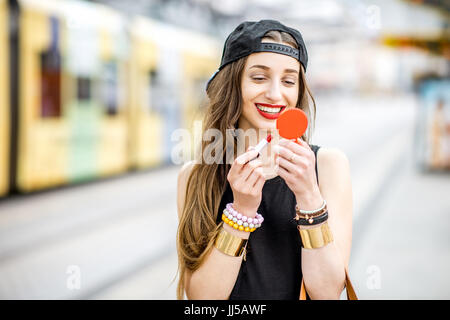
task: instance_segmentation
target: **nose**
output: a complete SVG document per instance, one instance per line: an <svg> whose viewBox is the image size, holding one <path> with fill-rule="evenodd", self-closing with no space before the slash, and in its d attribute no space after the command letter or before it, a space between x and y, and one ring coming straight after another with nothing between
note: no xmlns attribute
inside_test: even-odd
<svg viewBox="0 0 450 320"><path fill-rule="evenodd" d="M275 81L275 80L270 82L270 86L267 89L265 95L266 98L275 103L282 100L282 96L281 89L279 81Z"/></svg>

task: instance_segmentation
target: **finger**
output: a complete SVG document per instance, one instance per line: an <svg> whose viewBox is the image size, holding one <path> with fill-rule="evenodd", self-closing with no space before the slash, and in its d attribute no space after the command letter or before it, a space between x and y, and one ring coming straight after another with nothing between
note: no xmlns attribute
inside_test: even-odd
<svg viewBox="0 0 450 320"><path fill-rule="evenodd" d="M239 190L244 190L244 191L249 189L254 185L255 179L256 181L258 174L254 171L262 168L262 163L259 159L253 163L249 164L247 164L245 169L239 175L236 179L234 185L235 188Z"/></svg>
<svg viewBox="0 0 450 320"><path fill-rule="evenodd" d="M292 174L295 170L295 165L288 160L284 159L286 158L279 157L277 165L281 168L282 168L287 172L290 174Z"/></svg>
<svg viewBox="0 0 450 320"><path fill-rule="evenodd" d="M296 143L296 142L284 139L283 141L280 141L279 145L284 147L289 150L299 155L304 155L302 156L310 157L313 152L312 151L307 143L300 139L302 141L301 144Z"/></svg>
<svg viewBox="0 0 450 320"><path fill-rule="evenodd" d="M250 162L249 162L245 165L243 170L240 175L243 180L243 181L247 181L255 169L262 167L262 161L258 159L255 160Z"/></svg>
<svg viewBox="0 0 450 320"><path fill-rule="evenodd" d="M287 180L288 180L290 176L290 172L289 172L281 166L279 164L276 169L277 174L286 181Z"/></svg>
<svg viewBox="0 0 450 320"><path fill-rule="evenodd" d="M305 147L306 148L311 149L309 144L307 142L300 138L297 138L296 142L298 143L296 144L299 144Z"/></svg>
<svg viewBox="0 0 450 320"><path fill-rule="evenodd" d="M253 188L258 189L256 190L262 191L263 188L265 183L266 183L266 179L263 177L259 177L257 181L256 179L255 185L254 183Z"/></svg>
<svg viewBox="0 0 450 320"><path fill-rule="evenodd" d="M296 155L295 155L293 160L291 161L281 157L280 156L278 164L281 166L290 173L295 173L300 169L306 169L308 166L308 161L300 156Z"/></svg>
<svg viewBox="0 0 450 320"><path fill-rule="evenodd" d="M285 147L280 145L276 146L275 145L273 149L275 153L281 157L286 159L287 160L291 159L292 156L296 154L292 152L292 151Z"/></svg>
<svg viewBox="0 0 450 320"><path fill-rule="evenodd" d="M248 150L248 151L237 157L234 161L230 169L229 174L230 178L232 179L234 178L241 173L245 165L248 161L248 159L252 159L256 154L257 156L257 152L253 150Z"/></svg>
<svg viewBox="0 0 450 320"><path fill-rule="evenodd" d="M260 176L255 183L253 187L254 188L258 190L262 190L262 189L264 185L266 180L264 176Z"/></svg>
<svg viewBox="0 0 450 320"><path fill-rule="evenodd" d="M246 163L255 158L258 156L258 152L256 150L248 148L251 150L249 150L238 157L237 157L235 161L239 166L243 167Z"/></svg>
<svg viewBox="0 0 450 320"><path fill-rule="evenodd" d="M309 155L312 150L307 146L299 144L294 141L287 141L282 145L284 146L293 152L297 153L295 154L305 155Z"/></svg>
<svg viewBox="0 0 450 320"><path fill-rule="evenodd" d="M297 154L286 148L282 146L276 146L274 147L275 151L274 152L279 155L280 155L280 158L284 159L295 165L298 165L303 167L307 166L307 164L309 160L306 158L307 156Z"/></svg>
<svg viewBox="0 0 450 320"><path fill-rule="evenodd" d="M257 168L255 168L249 176L246 181L249 186L253 188L253 187L259 178L263 175L261 166Z"/></svg>

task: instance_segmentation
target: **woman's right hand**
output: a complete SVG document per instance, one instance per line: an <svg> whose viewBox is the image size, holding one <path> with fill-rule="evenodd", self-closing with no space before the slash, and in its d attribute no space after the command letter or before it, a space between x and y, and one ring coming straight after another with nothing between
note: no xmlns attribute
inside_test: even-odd
<svg viewBox="0 0 450 320"><path fill-rule="evenodd" d="M233 204L233 208L237 211L249 217L253 217L255 216L262 199L262 191L265 181L262 166L262 161L258 158L251 161L250 160L258 156L258 152L251 147L247 151L235 159L227 176L228 181L232 190L234 199Z"/></svg>

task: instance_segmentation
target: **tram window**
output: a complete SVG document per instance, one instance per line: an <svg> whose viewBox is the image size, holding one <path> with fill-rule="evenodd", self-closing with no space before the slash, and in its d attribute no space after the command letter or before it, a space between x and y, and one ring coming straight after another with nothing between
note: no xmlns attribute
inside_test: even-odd
<svg viewBox="0 0 450 320"><path fill-rule="evenodd" d="M150 94L149 93L150 98L149 102L150 110L157 113L162 114L164 113L165 105L167 101L172 95L176 94L171 83L163 82L162 75L158 70L154 69L149 72L149 80L150 84L149 88Z"/></svg>
<svg viewBox="0 0 450 320"><path fill-rule="evenodd" d="M91 79L87 77L77 77L77 96L78 100L90 100L91 98L91 85L92 87Z"/></svg>
<svg viewBox="0 0 450 320"><path fill-rule="evenodd" d="M117 82L117 64L113 62L108 62L103 65L103 69L101 75L101 89L100 96L102 103L105 108L106 115L116 115L118 111L118 90L119 90Z"/></svg>
<svg viewBox="0 0 450 320"><path fill-rule="evenodd" d="M43 118L51 117L59 117L61 114L61 60L59 52L54 49L44 52L40 55L41 69L41 108L40 113Z"/></svg>

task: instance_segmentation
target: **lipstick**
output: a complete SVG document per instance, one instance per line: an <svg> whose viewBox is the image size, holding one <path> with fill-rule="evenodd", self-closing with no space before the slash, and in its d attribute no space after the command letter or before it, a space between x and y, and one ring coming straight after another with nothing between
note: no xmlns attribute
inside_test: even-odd
<svg viewBox="0 0 450 320"><path fill-rule="evenodd" d="M254 150L255 150L259 153L269 144L272 139L272 138L271 134L267 134L269 135L264 139L262 140L256 145Z"/></svg>
<svg viewBox="0 0 450 320"><path fill-rule="evenodd" d="M271 142L272 138L271 134L267 134L269 135L264 139L263 139L255 146L254 151L255 149L258 153L258 156L249 161L251 161L255 160L259 155L262 150Z"/></svg>

